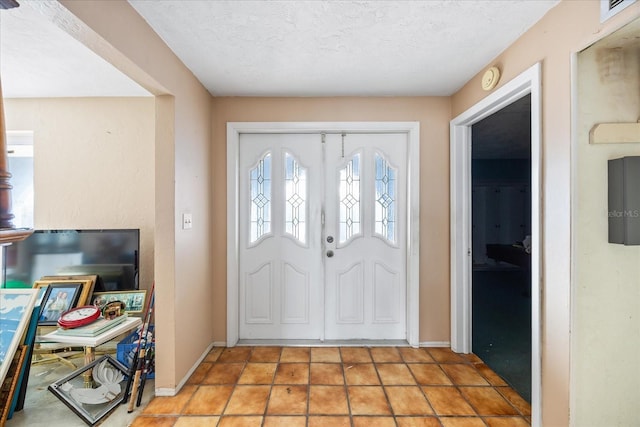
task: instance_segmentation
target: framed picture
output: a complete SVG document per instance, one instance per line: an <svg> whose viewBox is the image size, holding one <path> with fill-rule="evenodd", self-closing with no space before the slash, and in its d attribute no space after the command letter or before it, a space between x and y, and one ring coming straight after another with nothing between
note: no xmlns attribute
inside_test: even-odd
<svg viewBox="0 0 640 427"><path fill-rule="evenodd" d="M107 354L100 358L78 369L69 375L50 385L48 389L87 424L93 426L122 403L127 383L127 368Z"/></svg>
<svg viewBox="0 0 640 427"><path fill-rule="evenodd" d="M91 282L86 289L83 286L83 293L80 298L78 305L86 305L90 303L90 299L92 294L95 289L99 279L98 275L56 275L52 276L42 276L39 281L53 281L58 282L63 280L67 282L67 280L76 282L81 281L83 282L87 280Z"/></svg>
<svg viewBox="0 0 640 427"><path fill-rule="evenodd" d="M75 305L80 306L89 304L93 289L95 285L95 281L94 276L76 276L76 278L69 278L75 276L44 276L46 277L35 282L33 287L37 288L38 287L54 284L64 283L71 284L81 284L82 288Z"/></svg>
<svg viewBox="0 0 640 427"><path fill-rule="evenodd" d="M33 289L0 289L0 384L2 384L8 371L18 347L19 346L32 314L37 297L37 291Z"/></svg>
<svg viewBox="0 0 640 427"><path fill-rule="evenodd" d="M133 291L124 291L102 292L95 292L92 297L91 304L103 308L107 303L115 301L122 301L125 305L125 311L128 313L142 313L145 308L146 295L147 291L145 290L137 290Z"/></svg>
<svg viewBox="0 0 640 427"><path fill-rule="evenodd" d="M53 283L47 284L47 290L42 300L40 317L37 325L56 325L60 315L71 308L75 307L82 290L82 283L75 283Z"/></svg>

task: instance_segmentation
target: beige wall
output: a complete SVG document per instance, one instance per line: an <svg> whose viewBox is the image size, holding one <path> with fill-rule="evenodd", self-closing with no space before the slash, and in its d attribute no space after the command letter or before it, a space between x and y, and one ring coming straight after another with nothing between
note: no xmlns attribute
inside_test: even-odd
<svg viewBox="0 0 640 427"><path fill-rule="evenodd" d="M171 394L185 381L188 374L213 341L213 289L211 285L211 216L211 181L209 167L211 134L210 95L156 34L125 0L101 1L75 1L63 0L58 3L48 3L50 18L62 28L80 40L155 95L155 156L145 160L155 165L155 245L154 272L156 295L156 394ZM193 229L181 230L181 215L185 212L193 214Z"/></svg>
<svg viewBox="0 0 640 427"><path fill-rule="evenodd" d="M413 97L409 98L214 98L212 116L214 132L212 160L214 200L226 200L226 122L332 121L420 121L421 166L420 175L421 196L420 217L420 342L449 342L449 223L448 203L449 195L449 131L450 107L449 98L433 97ZM215 239L213 255L215 296L213 310L215 314L215 339L220 342L226 338L226 205L217 203L214 210L214 231Z"/></svg>
<svg viewBox="0 0 640 427"><path fill-rule="evenodd" d="M596 427L604 425L632 426L640 423L637 407L640 397L640 368L638 361L640 346L640 247L608 244L608 160L625 156L640 156L640 144L589 144L589 131L596 123L617 122L636 122L640 116L640 42L611 50L598 43L578 55L577 93L578 97L576 140L575 225L575 284L572 290L572 387L571 410L573 426ZM640 21L636 21L628 41L640 35ZM612 363L612 348L615 355Z"/></svg>
<svg viewBox="0 0 640 427"><path fill-rule="evenodd" d="M569 425L570 365L571 242L571 161L572 157L571 108L571 67L572 55L600 37L640 14L640 4L635 4L613 18L603 26L599 23L599 1L562 1L509 48L488 65L497 64L503 73L499 87L538 62L542 62L542 177L543 181L542 202L542 290L542 419L544 427L559 427ZM452 97L453 116L457 116L487 95L480 89L481 72ZM595 406L599 402L587 402Z"/></svg>
<svg viewBox="0 0 640 427"><path fill-rule="evenodd" d="M139 228L141 232L140 288L148 289L153 279L154 236L154 164L146 160L154 157L154 98L58 98L54 99L5 99L6 130L30 130L34 132L34 179L35 229Z"/></svg>

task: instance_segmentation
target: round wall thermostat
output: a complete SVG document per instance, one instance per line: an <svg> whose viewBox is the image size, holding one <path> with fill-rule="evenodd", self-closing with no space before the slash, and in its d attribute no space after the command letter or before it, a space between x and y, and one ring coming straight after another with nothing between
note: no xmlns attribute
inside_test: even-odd
<svg viewBox="0 0 640 427"><path fill-rule="evenodd" d="M494 66L490 68L486 71L482 77L482 89L486 91L493 89L497 84L499 80L500 76L500 72L498 68Z"/></svg>

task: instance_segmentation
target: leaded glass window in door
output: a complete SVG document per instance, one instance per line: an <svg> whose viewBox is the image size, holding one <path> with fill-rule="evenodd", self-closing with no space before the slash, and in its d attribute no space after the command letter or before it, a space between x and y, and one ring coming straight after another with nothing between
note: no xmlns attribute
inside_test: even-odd
<svg viewBox="0 0 640 427"><path fill-rule="evenodd" d="M374 213L375 233L391 243L396 243L396 208L397 190L396 183L397 169L392 167L386 159L380 154L376 152L375 157L375 209Z"/></svg>
<svg viewBox="0 0 640 427"><path fill-rule="evenodd" d="M264 236L271 232L271 202L272 198L271 179L271 153L266 153L262 159L260 159L254 168L250 170L250 243L254 243Z"/></svg>
<svg viewBox="0 0 640 427"><path fill-rule="evenodd" d="M307 226L306 218L307 214L307 168L303 167L293 155L289 153L285 153L285 169L284 173L285 177L285 232L290 235L303 244L306 244Z"/></svg>
<svg viewBox="0 0 640 427"><path fill-rule="evenodd" d="M361 218L360 207L361 196L360 177L360 153L356 153L352 158L343 168L339 170L339 243L343 243L360 233Z"/></svg>

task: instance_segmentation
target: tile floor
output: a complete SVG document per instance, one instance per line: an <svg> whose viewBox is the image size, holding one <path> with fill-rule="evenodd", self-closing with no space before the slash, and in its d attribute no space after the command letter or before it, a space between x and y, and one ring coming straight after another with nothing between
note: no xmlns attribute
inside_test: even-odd
<svg viewBox="0 0 640 427"><path fill-rule="evenodd" d="M182 390L174 397L155 397L130 426L135 427L155 426L178 427L194 426L243 427L261 426L266 427L347 427L525 427L530 425L530 405L474 355L459 355L443 348L367 347L314 348L302 347L236 347L213 349L198 367Z"/></svg>

